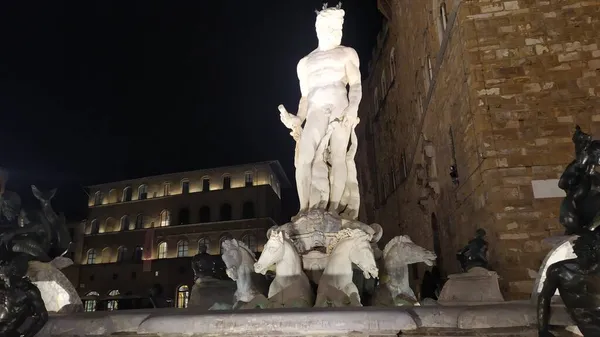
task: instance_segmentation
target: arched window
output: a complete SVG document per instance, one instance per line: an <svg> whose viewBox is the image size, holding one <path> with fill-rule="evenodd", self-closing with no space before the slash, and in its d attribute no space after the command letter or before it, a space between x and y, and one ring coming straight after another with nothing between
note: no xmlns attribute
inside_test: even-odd
<svg viewBox="0 0 600 337"><path fill-rule="evenodd" d="M223 221L227 221L232 219L232 208L230 204L226 203L224 204L222 204L220 208L220 220Z"/></svg>
<svg viewBox="0 0 600 337"><path fill-rule="evenodd" d="M126 255L127 249L125 247L121 246L118 248L117 255L117 261L118 263L123 262L123 261L125 257L125 253Z"/></svg>
<svg viewBox="0 0 600 337"><path fill-rule="evenodd" d="M190 183L188 179L183 179L181 182L182 194L188 194L190 191Z"/></svg>
<svg viewBox="0 0 600 337"><path fill-rule="evenodd" d="M110 263L111 261L111 249L108 247L107 247L102 250L101 263Z"/></svg>
<svg viewBox="0 0 600 337"><path fill-rule="evenodd" d="M145 184L143 184L139 186L138 191L138 200L143 200L147 199L147 185Z"/></svg>
<svg viewBox="0 0 600 337"><path fill-rule="evenodd" d="M116 190L115 189L111 189L110 191L109 189L108 199L108 203L113 203L118 201L117 198Z"/></svg>
<svg viewBox="0 0 600 337"><path fill-rule="evenodd" d="M170 224L170 212L167 210L163 210L160 215L160 226L162 227L169 226Z"/></svg>
<svg viewBox="0 0 600 337"><path fill-rule="evenodd" d="M87 253L87 264L95 264L96 262L96 250L94 249L89 249Z"/></svg>
<svg viewBox="0 0 600 337"><path fill-rule="evenodd" d="M440 20L441 26L444 31L447 29L448 21L447 11L445 2L443 2L440 6Z"/></svg>
<svg viewBox="0 0 600 337"><path fill-rule="evenodd" d="M163 185L163 196L169 196L170 194L170 186L171 186L170 182L164 182Z"/></svg>
<svg viewBox="0 0 600 337"><path fill-rule="evenodd" d="M223 189L227 189L231 188L231 176L227 174L223 176Z"/></svg>
<svg viewBox="0 0 600 337"><path fill-rule="evenodd" d="M129 229L130 224L128 215L125 215L121 218L120 223L120 231L124 231Z"/></svg>
<svg viewBox="0 0 600 337"><path fill-rule="evenodd" d="M211 220L211 211L209 206L202 206L199 211L199 222L201 223L210 222Z"/></svg>
<svg viewBox="0 0 600 337"><path fill-rule="evenodd" d="M125 187L123 191L123 199L122 197L123 202L127 202L132 200L132 191L131 187L127 186L129 187Z"/></svg>
<svg viewBox="0 0 600 337"><path fill-rule="evenodd" d="M204 248L207 254L208 253L210 252L210 241L207 237L203 237L199 239L198 244L198 253L199 253L203 251Z"/></svg>
<svg viewBox="0 0 600 337"><path fill-rule="evenodd" d="M143 214L139 214L136 216L135 227L133 228L138 229L143 229L144 225L144 216Z"/></svg>
<svg viewBox="0 0 600 337"><path fill-rule="evenodd" d="M94 206L102 205L103 201L103 193L99 191L96 191L94 195Z"/></svg>
<svg viewBox="0 0 600 337"><path fill-rule="evenodd" d="M132 258L134 262L141 262L143 258L143 247L137 245L134 251L133 258Z"/></svg>
<svg viewBox="0 0 600 337"><path fill-rule="evenodd" d="M167 258L167 243L165 242L163 242L158 245L158 259L162 259Z"/></svg>
<svg viewBox="0 0 600 337"><path fill-rule="evenodd" d="M178 215L179 220L179 224L182 225L188 224L190 223L190 219L189 209L187 208L181 208Z"/></svg>
<svg viewBox="0 0 600 337"><path fill-rule="evenodd" d="M91 222L91 229L90 234L98 234L99 232L99 224L97 219L93 219Z"/></svg>
<svg viewBox="0 0 600 337"><path fill-rule="evenodd" d="M219 243L219 254L221 255L223 252L223 246L222 246L224 241L227 240L231 240L232 238L233 237L229 234L225 234L220 238Z"/></svg>
<svg viewBox="0 0 600 337"><path fill-rule="evenodd" d="M253 186L253 172L249 171L247 172L245 172L245 185L246 187Z"/></svg>
<svg viewBox="0 0 600 337"><path fill-rule="evenodd" d="M256 217L255 213L255 209L254 204L252 201L245 201L243 205L243 211L242 209L243 218L246 219L251 219Z"/></svg>
<svg viewBox="0 0 600 337"><path fill-rule="evenodd" d="M118 310L118 300L109 300L107 303L107 311L111 311ZM111 290L108 294L108 296L112 297L120 295L120 294L119 290Z"/></svg>
<svg viewBox="0 0 600 337"><path fill-rule="evenodd" d="M203 192L207 192L210 191L210 178L208 177L204 177L202 180L202 190Z"/></svg>
<svg viewBox="0 0 600 337"><path fill-rule="evenodd" d="M392 81L395 79L396 73L396 65L395 52L395 48L392 48L390 52L390 69L391 79Z"/></svg>
<svg viewBox="0 0 600 337"><path fill-rule="evenodd" d="M84 311L87 312L91 312L96 311L96 307L97 301L94 299L87 299L89 300L85 300L84 307ZM100 296L98 295L100 294L94 291L92 291L88 293L87 292L86 297L92 297L92 296L96 297Z"/></svg>
<svg viewBox="0 0 600 337"><path fill-rule="evenodd" d="M177 308L186 308L188 307L189 297L189 288L187 285L183 285L177 288L177 302L176 304Z"/></svg>
<svg viewBox="0 0 600 337"><path fill-rule="evenodd" d="M110 217L106 219L105 223L104 230L100 232L108 233L112 232L116 230L115 223L116 225L116 221L114 218Z"/></svg>
<svg viewBox="0 0 600 337"><path fill-rule="evenodd" d="M189 248L189 244L187 240L182 240L177 243L177 257L184 257L188 256Z"/></svg>
<svg viewBox="0 0 600 337"><path fill-rule="evenodd" d="M251 234L246 234L242 239L242 240L248 247L251 251L256 252L257 252L257 241L255 236Z"/></svg>

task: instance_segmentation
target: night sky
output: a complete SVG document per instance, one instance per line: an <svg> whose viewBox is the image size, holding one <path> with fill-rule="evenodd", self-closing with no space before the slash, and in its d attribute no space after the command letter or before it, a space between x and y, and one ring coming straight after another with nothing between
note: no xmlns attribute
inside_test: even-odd
<svg viewBox="0 0 600 337"><path fill-rule="evenodd" d="M294 144L287 129L280 123L277 105L283 102L291 113L296 111L300 94L296 74L296 62L318 45L314 31L315 9L322 7L319 0L252 1L242 0L218 1L199 0L131 1L45 1L1 0L0 5L0 110L2 116L0 166L10 170L9 189L19 192L25 201L31 201L28 185L34 183L44 188L59 187L55 208L73 218L85 216L86 199L81 186L158 174L267 160L279 160L292 181ZM380 24L375 0L347 0L342 3L346 13L343 44L354 47L360 55L364 74Z"/></svg>

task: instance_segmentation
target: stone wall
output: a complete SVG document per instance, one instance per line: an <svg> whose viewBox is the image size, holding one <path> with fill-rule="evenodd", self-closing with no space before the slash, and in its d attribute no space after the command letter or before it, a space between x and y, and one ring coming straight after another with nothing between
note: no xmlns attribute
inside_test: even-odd
<svg viewBox="0 0 600 337"><path fill-rule="evenodd" d="M548 249L542 246L542 239L563 232L557 218L561 194L547 190L556 184L555 180L573 157L571 134L577 122L586 132L597 132L600 125L600 100L595 96L598 90L600 2L569 0L559 1L434 0L428 1L392 2L388 5L386 29L371 66L359 115L361 120L358 164L363 193L363 221L382 223L387 239L399 234L408 234L417 243L441 255L441 266L446 274L457 272L455 252L473 236L476 228L483 227L488 231L491 266L501 277L501 289L508 298L524 298L530 295L535 275ZM450 177L450 165L456 165L460 181L456 185ZM544 191L544 198L534 194L533 184L539 183ZM422 269L413 274L417 286Z"/></svg>
<svg viewBox="0 0 600 337"><path fill-rule="evenodd" d="M433 306L417 307L377 308L373 307L299 310L245 310L233 312L229 311L201 311L190 309L159 309L85 313L65 316L51 316L50 320L36 337L107 336L295 336L399 336L446 336L467 336L532 337L537 336L535 328L535 308L527 303L514 302L495 306L454 307ZM571 323L562 308L554 307L551 322L556 328L557 336L573 336L564 329Z"/></svg>

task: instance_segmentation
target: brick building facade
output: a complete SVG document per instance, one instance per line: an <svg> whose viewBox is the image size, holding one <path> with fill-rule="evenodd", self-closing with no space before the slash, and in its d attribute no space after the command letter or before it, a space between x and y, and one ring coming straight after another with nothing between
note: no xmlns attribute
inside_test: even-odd
<svg viewBox="0 0 600 337"><path fill-rule="evenodd" d="M381 223L384 228L384 241L396 235L407 234L417 243L435 251L441 257L439 262L443 275L458 272L455 252L473 236L477 227L485 228L488 233L491 267L501 276L501 288L507 299L525 298L530 295L536 273L548 249L542 243L543 238L564 232L557 219L562 192L556 188L556 180L573 156L572 133L577 123L587 132L597 134L600 128L600 83L598 79L600 64L600 2L572 0L429 0L415 1L379 0L379 8L385 19L364 85L364 95L360 110L358 166L362 193L362 221ZM423 270L413 269L413 282L418 289ZM455 180L450 172L457 172Z"/></svg>
<svg viewBox="0 0 600 337"><path fill-rule="evenodd" d="M159 283L166 299L172 300L172 306L185 307L193 282L193 271L191 267L191 257L197 254L200 246L206 246L208 254L219 255L221 243L224 239L233 238L244 242L257 253L261 251L269 228L281 223L281 189L290 185L278 161L273 161L236 166L163 175L92 186L88 187L90 193L88 219L79 224L70 225L74 238L72 256L76 264L66 269L65 273L75 285L85 303L86 310L113 310L119 308L119 301L125 303L123 299L147 297L149 289Z"/></svg>

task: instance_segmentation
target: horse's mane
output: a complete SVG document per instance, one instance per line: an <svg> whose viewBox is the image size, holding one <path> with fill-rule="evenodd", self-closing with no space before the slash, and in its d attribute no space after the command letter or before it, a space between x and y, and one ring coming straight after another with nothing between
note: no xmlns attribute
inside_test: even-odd
<svg viewBox="0 0 600 337"><path fill-rule="evenodd" d="M223 247L226 251L230 251L235 252L233 256L227 255L237 261L234 263L241 263L242 259L241 254L245 251L255 262L256 260L255 254L249 249L247 245L241 241L234 239L226 240L225 239ZM228 261L233 262L228 257L227 259ZM222 260L227 263L225 258ZM225 257L225 254L222 255Z"/></svg>
<svg viewBox="0 0 600 337"><path fill-rule="evenodd" d="M242 241L237 241L236 239L239 248L245 250L256 262L256 257L254 252L252 252L248 246Z"/></svg>
<svg viewBox="0 0 600 337"><path fill-rule="evenodd" d="M327 254L331 253L336 247L340 242L350 238L356 238L360 236L363 236L369 240L369 234L362 230L357 228L352 229L350 228L344 228L337 232L335 237L331 241L327 248Z"/></svg>
<svg viewBox="0 0 600 337"><path fill-rule="evenodd" d="M382 255L387 257L387 255L396 244L401 243L406 243L411 242L412 244L412 241L409 236L403 235L399 236L397 236L393 238L388 242L384 248Z"/></svg>

